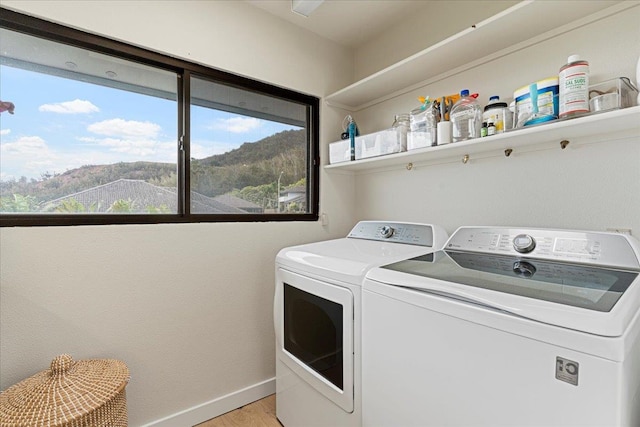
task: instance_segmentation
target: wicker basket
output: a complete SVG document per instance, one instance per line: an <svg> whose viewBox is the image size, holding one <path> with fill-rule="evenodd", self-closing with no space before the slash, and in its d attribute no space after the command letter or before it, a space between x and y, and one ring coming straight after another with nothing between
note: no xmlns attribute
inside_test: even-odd
<svg viewBox="0 0 640 427"><path fill-rule="evenodd" d="M64 354L54 359L49 370L43 371L9 388L0 394L0 427L128 427L125 388L129 380L129 370L123 362L117 360L105 359L74 361L70 355Z"/></svg>

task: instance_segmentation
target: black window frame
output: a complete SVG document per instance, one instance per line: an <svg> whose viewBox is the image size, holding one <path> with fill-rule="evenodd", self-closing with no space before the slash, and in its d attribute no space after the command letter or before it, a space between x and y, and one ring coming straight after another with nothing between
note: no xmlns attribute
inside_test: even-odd
<svg viewBox="0 0 640 427"><path fill-rule="evenodd" d="M320 158L319 151L320 101L317 97L188 61L41 19L0 7L0 27L10 30L139 63L173 72L178 76L177 90L178 126L177 163L178 185L178 212L170 214L40 214L33 213L17 214L0 213L0 227L15 226L47 226L180 223L223 222L319 221L319 172ZM190 209L190 79L192 74L212 81L269 96L306 105L307 109L307 187L308 213L191 214Z"/></svg>

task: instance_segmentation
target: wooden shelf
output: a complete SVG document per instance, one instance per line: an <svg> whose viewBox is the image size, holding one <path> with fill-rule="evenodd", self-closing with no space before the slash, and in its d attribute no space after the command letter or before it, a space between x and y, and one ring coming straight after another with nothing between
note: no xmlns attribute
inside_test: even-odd
<svg viewBox="0 0 640 427"><path fill-rule="evenodd" d="M343 108L349 111L357 111L446 77L477 66L510 53L541 42L571 30L635 6L638 2L630 1L599 1L581 2L579 6L568 1L527 0L508 9L397 63L324 98L329 105Z"/></svg>
<svg viewBox="0 0 640 427"><path fill-rule="evenodd" d="M615 139L631 137L640 138L640 106L596 114L510 131L497 135L434 147L430 147L355 161L327 165L323 168L328 172L348 171L353 172L391 170L401 167L448 163L461 161L466 154L471 161L481 158L500 156L505 156L504 151L510 148L515 155L525 152L554 148L561 150L560 142L567 140L571 149L577 144L597 142L605 142Z"/></svg>

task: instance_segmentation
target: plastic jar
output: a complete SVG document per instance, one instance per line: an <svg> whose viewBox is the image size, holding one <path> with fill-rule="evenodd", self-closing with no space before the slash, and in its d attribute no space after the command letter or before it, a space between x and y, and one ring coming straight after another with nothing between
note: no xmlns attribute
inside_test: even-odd
<svg viewBox="0 0 640 427"><path fill-rule="evenodd" d="M436 130L437 122L437 113L434 102L431 102L426 105L423 105L411 111L410 118L410 130L408 142L412 148L420 148L428 146L435 146L437 142L437 134Z"/></svg>
<svg viewBox="0 0 640 427"><path fill-rule="evenodd" d="M511 125L511 118L507 103L499 101L499 96L490 96L489 103L484 107L484 111L482 115L482 121L487 123L491 121L494 125L496 134L502 133L506 130L510 129Z"/></svg>
<svg viewBox="0 0 640 427"><path fill-rule="evenodd" d="M514 127L520 128L524 126L533 125L557 119L559 99L558 92L559 91L558 78L554 77L550 77L536 82L518 89L514 93ZM532 100L536 100L536 106L533 105Z"/></svg>
<svg viewBox="0 0 640 427"><path fill-rule="evenodd" d="M457 142L481 137L482 115L481 108L477 100L469 95L469 90L461 90L461 97L454 105L451 110L450 116L452 124L453 132L452 138L453 142Z"/></svg>

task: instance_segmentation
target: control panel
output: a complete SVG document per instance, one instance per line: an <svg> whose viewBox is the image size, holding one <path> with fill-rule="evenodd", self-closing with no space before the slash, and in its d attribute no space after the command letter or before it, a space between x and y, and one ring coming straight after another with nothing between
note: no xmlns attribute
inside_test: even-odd
<svg viewBox="0 0 640 427"><path fill-rule="evenodd" d="M434 238L432 226L425 224L369 221L361 221L353 228L347 237L361 239L383 241L432 247Z"/></svg>
<svg viewBox="0 0 640 427"><path fill-rule="evenodd" d="M585 264L634 269L640 269L640 262L636 253L629 241L629 236L621 234L545 229L489 228L481 227L461 227L453 234L443 249L490 253Z"/></svg>

